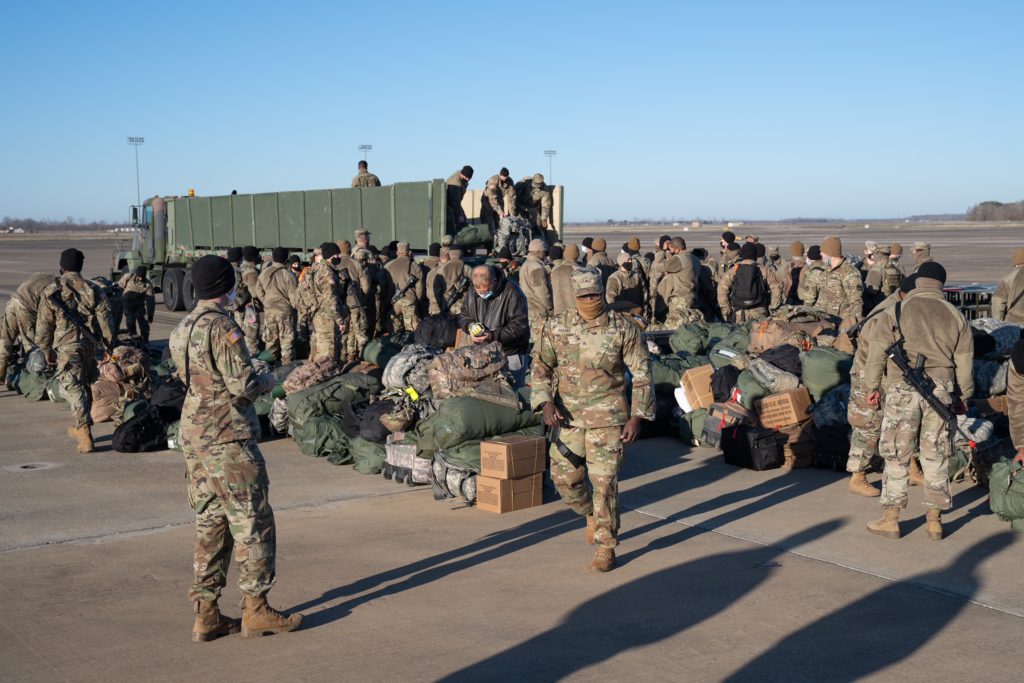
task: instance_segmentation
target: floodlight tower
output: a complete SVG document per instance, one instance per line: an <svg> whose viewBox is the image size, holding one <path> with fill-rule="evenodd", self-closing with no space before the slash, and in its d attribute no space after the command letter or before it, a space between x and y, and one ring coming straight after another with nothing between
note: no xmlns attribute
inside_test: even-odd
<svg viewBox="0 0 1024 683"><path fill-rule="evenodd" d="M135 150L135 166L136 174L137 196L137 206L141 207L141 198L139 178L138 148L145 142L144 138L140 136L128 136L127 139L128 144L133 146Z"/></svg>
<svg viewBox="0 0 1024 683"><path fill-rule="evenodd" d="M363 152L365 162L367 159L368 151L372 151L373 147L372 144L362 144L357 148Z"/></svg>
<svg viewBox="0 0 1024 683"><path fill-rule="evenodd" d="M547 179L547 184L553 184L552 160L555 155L557 155L557 150L549 150L544 150L544 154L548 157L549 161L549 175Z"/></svg>

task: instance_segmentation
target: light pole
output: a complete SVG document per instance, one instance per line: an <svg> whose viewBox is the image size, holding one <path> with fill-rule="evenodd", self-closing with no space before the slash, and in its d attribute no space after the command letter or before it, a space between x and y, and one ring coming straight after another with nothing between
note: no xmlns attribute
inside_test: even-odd
<svg viewBox="0 0 1024 683"><path fill-rule="evenodd" d="M144 143L144 138L140 136L127 136L127 142L135 148L135 164L136 174L137 196L137 206L141 208L141 198L139 178L138 147Z"/></svg>
<svg viewBox="0 0 1024 683"><path fill-rule="evenodd" d="M364 161L366 161L368 152L373 150L372 144L362 144L357 148L363 152L364 157Z"/></svg>
<svg viewBox="0 0 1024 683"><path fill-rule="evenodd" d="M557 155L557 150L545 150L544 153L549 159L549 175L547 180L548 184L553 184L552 160L555 155Z"/></svg>

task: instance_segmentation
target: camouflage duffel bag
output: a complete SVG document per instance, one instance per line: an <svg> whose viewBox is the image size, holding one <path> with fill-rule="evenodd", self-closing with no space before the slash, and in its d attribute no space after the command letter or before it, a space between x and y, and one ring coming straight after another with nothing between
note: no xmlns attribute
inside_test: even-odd
<svg viewBox="0 0 1024 683"><path fill-rule="evenodd" d="M453 462L459 459L466 460L466 454L461 451L471 452L475 450L477 463L479 460L479 453L480 441L472 441L461 445L454 449L440 449L434 455L431 465L431 482L435 500L459 498L469 503L476 502L476 478L478 469L457 465Z"/></svg>
<svg viewBox="0 0 1024 683"><path fill-rule="evenodd" d="M508 367L508 360L500 343L496 341L485 345L474 345L455 349L437 356L431 360L428 369L429 385L435 399L441 400L453 395L457 391L466 386L471 386L497 374Z"/></svg>

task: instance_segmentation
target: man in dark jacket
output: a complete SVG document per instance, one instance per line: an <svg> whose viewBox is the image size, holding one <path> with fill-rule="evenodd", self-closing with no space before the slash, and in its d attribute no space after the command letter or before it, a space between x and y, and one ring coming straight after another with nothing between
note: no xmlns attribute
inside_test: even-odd
<svg viewBox="0 0 1024 683"><path fill-rule="evenodd" d="M486 344L496 340L500 342L508 358L510 370L519 387L524 384L529 362L528 354L530 338L527 301L525 296L516 284L507 280L503 272L495 266L483 265L474 268L471 276L473 288L466 293L459 319L459 327L470 335L474 343ZM476 325L482 325L482 331Z"/></svg>

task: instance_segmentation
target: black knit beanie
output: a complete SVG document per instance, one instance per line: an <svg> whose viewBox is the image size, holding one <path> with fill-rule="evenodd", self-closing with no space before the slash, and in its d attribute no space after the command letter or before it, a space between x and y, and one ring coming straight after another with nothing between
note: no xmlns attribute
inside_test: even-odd
<svg viewBox="0 0 1024 683"><path fill-rule="evenodd" d="M936 280L945 285L947 275L946 270L937 262L932 261L923 263L916 272L919 278L926 278Z"/></svg>
<svg viewBox="0 0 1024 683"><path fill-rule="evenodd" d="M556 246L552 246L549 251L549 257L552 261L557 260L561 260L563 257L563 248Z"/></svg>
<svg viewBox="0 0 1024 683"><path fill-rule="evenodd" d="M80 272L84 264L84 254L79 250L74 248L70 248L62 251L60 258L60 268L67 272Z"/></svg>
<svg viewBox="0 0 1024 683"><path fill-rule="evenodd" d="M231 291L235 284L234 269L226 259L215 255L207 255L202 257L193 264L191 272L196 298L202 300L215 299Z"/></svg>
<svg viewBox="0 0 1024 683"><path fill-rule="evenodd" d="M232 263L239 263L242 259L242 247L232 247L227 250L227 260Z"/></svg>
<svg viewBox="0 0 1024 683"><path fill-rule="evenodd" d="M281 247L275 247L272 251L272 262L281 264L285 263L288 258L288 252L287 248Z"/></svg>
<svg viewBox="0 0 1024 683"><path fill-rule="evenodd" d="M321 254L324 260L328 260L340 254L340 247L334 242L326 242L320 245Z"/></svg>
<svg viewBox="0 0 1024 683"><path fill-rule="evenodd" d="M821 260L821 253L819 245L814 245L807 249L807 258L813 261Z"/></svg>
<svg viewBox="0 0 1024 683"><path fill-rule="evenodd" d="M899 286L899 290L905 294L909 293L915 288L918 275L916 273L911 275L904 278Z"/></svg>
<svg viewBox="0 0 1024 683"><path fill-rule="evenodd" d="M260 251L254 246L245 246L242 251L242 257L245 262L256 263L260 261Z"/></svg>
<svg viewBox="0 0 1024 683"><path fill-rule="evenodd" d="M440 255L440 251L441 247L440 243L435 242L430 244L428 248L428 255L433 257L437 257Z"/></svg>
<svg viewBox="0 0 1024 683"><path fill-rule="evenodd" d="M740 248L739 253L740 260L753 260L757 258L757 252L756 245L748 242L743 244Z"/></svg>

